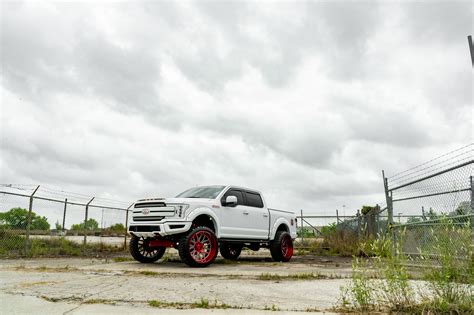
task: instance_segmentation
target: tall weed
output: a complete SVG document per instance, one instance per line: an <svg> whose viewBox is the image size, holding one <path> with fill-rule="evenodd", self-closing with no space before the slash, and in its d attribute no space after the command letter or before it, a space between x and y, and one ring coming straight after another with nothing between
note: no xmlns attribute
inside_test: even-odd
<svg viewBox="0 0 474 315"><path fill-rule="evenodd" d="M348 286L341 288L341 306L345 309L362 312L373 310L418 313L474 313L474 278L471 241L471 227L455 225L448 221L444 221L430 230L430 244L425 243L416 258L405 255L403 249L403 242L411 232L404 229L398 230L396 244L386 237L380 237L376 240L370 240L361 244L361 251L370 258L363 260L357 257L353 257L352 277ZM408 264L416 261L422 263L422 272L425 281L415 285L409 279Z"/></svg>

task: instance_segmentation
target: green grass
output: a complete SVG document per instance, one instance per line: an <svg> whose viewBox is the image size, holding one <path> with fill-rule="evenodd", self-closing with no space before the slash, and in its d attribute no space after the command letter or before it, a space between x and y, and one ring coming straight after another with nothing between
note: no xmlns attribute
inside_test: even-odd
<svg viewBox="0 0 474 315"><path fill-rule="evenodd" d="M111 259L115 262L126 262L135 260L131 257L115 257Z"/></svg>
<svg viewBox="0 0 474 315"><path fill-rule="evenodd" d="M190 303L172 302L165 302L157 300L150 300L149 302L148 300L148 305L152 307L161 308L174 308L181 309L188 308L190 307Z"/></svg>
<svg viewBox="0 0 474 315"><path fill-rule="evenodd" d="M160 308L166 308L187 309L194 309L198 308L203 309L240 309L243 307L237 306L231 306L227 304L216 302L218 301L210 302L208 299L203 298L199 299L201 300L190 303L182 302L167 302L156 300L152 300L148 301L148 305L153 307Z"/></svg>
<svg viewBox="0 0 474 315"><path fill-rule="evenodd" d="M285 275L281 275L268 273L264 273L260 274L257 278L257 280L270 281L292 280L311 280L318 279L339 278L336 276L324 275L319 273L315 273L311 272L312 273L297 273Z"/></svg>
<svg viewBox="0 0 474 315"><path fill-rule="evenodd" d="M144 270L142 271L134 272L134 273L143 275L148 276L156 276L160 275L160 273L152 271Z"/></svg>
<svg viewBox="0 0 474 315"><path fill-rule="evenodd" d="M28 271L50 272L66 272L77 271L81 270L75 267L71 267L67 266L63 267L53 267L41 266L33 268L28 268L23 265L21 265L14 268L15 270Z"/></svg>
<svg viewBox="0 0 474 315"><path fill-rule="evenodd" d="M207 299L201 298L201 300L193 303L193 306L196 308L205 308L205 309L209 308L209 300Z"/></svg>
<svg viewBox="0 0 474 315"><path fill-rule="evenodd" d="M28 257L56 257L60 256L75 257L97 257L124 252L123 246L108 245L101 243L89 243L85 245L74 242L61 237L52 237L50 238L30 238L29 245L29 250ZM13 258L25 256L25 247L26 237L3 230L0 233L0 257Z"/></svg>
<svg viewBox="0 0 474 315"><path fill-rule="evenodd" d="M105 299L88 299L90 300L86 300L82 303L87 304L116 304L113 301Z"/></svg>
<svg viewBox="0 0 474 315"><path fill-rule="evenodd" d="M265 306L264 310L277 311L281 310L276 306L273 304L271 305L273 306Z"/></svg>

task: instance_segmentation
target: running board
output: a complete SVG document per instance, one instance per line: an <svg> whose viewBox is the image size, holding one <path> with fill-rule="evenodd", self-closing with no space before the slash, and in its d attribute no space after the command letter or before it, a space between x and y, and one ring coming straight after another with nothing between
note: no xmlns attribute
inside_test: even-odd
<svg viewBox="0 0 474 315"><path fill-rule="evenodd" d="M258 244L262 243L266 244L270 242L270 240L266 239L243 239L225 238L221 238L217 241L221 242L234 243L260 243Z"/></svg>

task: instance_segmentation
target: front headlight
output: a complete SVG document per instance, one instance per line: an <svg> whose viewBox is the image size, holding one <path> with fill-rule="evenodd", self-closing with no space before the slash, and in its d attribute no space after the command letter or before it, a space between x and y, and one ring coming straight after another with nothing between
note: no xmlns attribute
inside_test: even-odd
<svg viewBox="0 0 474 315"><path fill-rule="evenodd" d="M189 205L185 204L177 204L179 205L175 205L176 213L178 216L179 217L184 217L185 212L189 207Z"/></svg>

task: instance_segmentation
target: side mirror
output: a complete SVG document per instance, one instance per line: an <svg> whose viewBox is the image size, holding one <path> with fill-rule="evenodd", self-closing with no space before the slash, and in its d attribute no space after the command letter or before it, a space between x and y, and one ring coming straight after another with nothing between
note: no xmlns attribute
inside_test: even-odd
<svg viewBox="0 0 474 315"><path fill-rule="evenodd" d="M230 196L227 196L225 202L225 206L233 207L237 206L238 202L237 197L232 195L228 195Z"/></svg>

